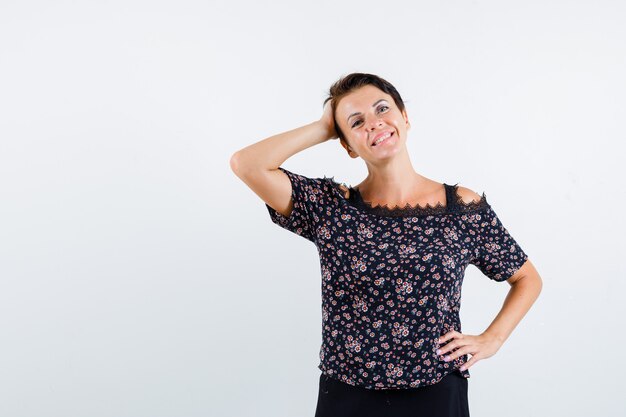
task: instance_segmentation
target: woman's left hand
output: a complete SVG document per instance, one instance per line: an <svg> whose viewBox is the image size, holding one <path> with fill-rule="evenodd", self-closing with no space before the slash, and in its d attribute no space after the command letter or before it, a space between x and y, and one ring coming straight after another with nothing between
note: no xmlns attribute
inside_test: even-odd
<svg viewBox="0 0 626 417"><path fill-rule="evenodd" d="M437 353L441 355L449 354L449 362L457 358L466 354L472 354L471 359L463 364L460 369L463 370L468 369L480 360L493 356L499 349L502 345L501 341L495 337L489 334L483 333L479 335L471 335L463 334L457 331L451 331L439 338L440 346L450 340L445 346L441 346Z"/></svg>

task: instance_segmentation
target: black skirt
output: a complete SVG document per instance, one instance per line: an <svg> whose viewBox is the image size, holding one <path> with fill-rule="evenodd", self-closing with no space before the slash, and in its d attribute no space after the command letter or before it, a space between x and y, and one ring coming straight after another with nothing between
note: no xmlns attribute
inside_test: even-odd
<svg viewBox="0 0 626 417"><path fill-rule="evenodd" d="M320 374L318 399L315 417L453 417L469 417L468 392L468 380L456 369L435 384L415 388L397 389L369 389L348 384L324 374Z"/></svg>

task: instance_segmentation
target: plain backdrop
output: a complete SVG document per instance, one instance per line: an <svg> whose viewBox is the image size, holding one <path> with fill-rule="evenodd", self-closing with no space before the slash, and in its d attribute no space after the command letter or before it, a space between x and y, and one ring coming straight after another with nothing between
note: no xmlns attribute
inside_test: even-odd
<svg viewBox="0 0 626 417"><path fill-rule="evenodd" d="M530 257L545 282L539 299L497 354L470 367L469 392L472 416L623 416L625 284L624 241L626 106L626 5L620 1L314 1L5 1L0 8L0 417L313 416L317 398L321 336L321 280L316 246L272 223L262 200L230 171L230 155L249 144L319 119L329 85L349 72L374 72L394 84L404 99L411 124L408 147L416 171L440 182L458 183L486 196L505 226ZM365 164L349 157L336 140L292 156L282 166L308 177L333 176L338 181L355 186L366 176ZM482 333L500 309L510 285L491 281L470 265L464 280L461 317L465 334Z"/></svg>

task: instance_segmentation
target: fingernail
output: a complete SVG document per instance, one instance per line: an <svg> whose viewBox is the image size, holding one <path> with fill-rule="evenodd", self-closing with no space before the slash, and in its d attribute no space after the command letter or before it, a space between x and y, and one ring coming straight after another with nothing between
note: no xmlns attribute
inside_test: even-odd
<svg viewBox="0 0 626 417"><path fill-rule="evenodd" d="M450 359L450 358L447 354L444 358L445 361L449 361Z"/></svg>
<svg viewBox="0 0 626 417"><path fill-rule="evenodd" d="M441 349L437 349L436 352L437 354L441 354Z"/></svg>

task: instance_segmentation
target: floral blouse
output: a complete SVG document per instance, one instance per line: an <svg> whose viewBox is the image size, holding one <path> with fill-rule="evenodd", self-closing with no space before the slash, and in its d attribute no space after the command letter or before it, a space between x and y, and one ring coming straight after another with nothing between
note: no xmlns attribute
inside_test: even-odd
<svg viewBox="0 0 626 417"><path fill-rule="evenodd" d="M362 199L358 189L350 187L348 198L333 178L310 178L279 167L290 179L292 186L293 210L287 218L266 204L272 222L314 243L318 250L321 268L322 314L322 343L318 368L326 375L352 385L373 389L412 388L434 384L469 360L468 354L448 362L435 352L440 346L437 338L452 330L461 331L459 313L464 272L468 264L473 264L492 280L500 282L510 278L524 263L528 257L502 224L483 194L480 200L465 203L457 193L457 185L445 184L446 204L400 207L374 206ZM465 378L470 378L468 369L460 371Z"/></svg>

